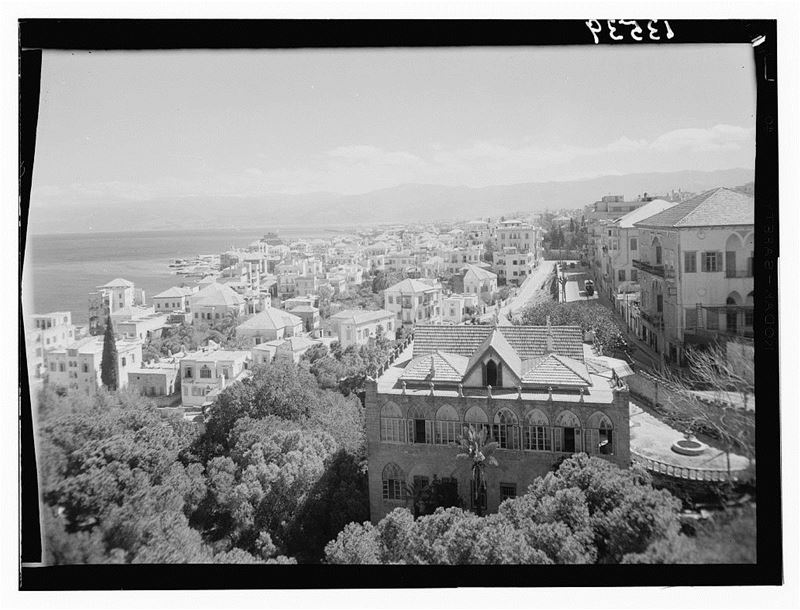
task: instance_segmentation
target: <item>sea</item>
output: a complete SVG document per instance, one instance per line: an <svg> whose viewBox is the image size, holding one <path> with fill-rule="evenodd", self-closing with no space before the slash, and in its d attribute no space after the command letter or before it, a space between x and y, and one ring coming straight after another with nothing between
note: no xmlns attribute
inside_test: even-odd
<svg viewBox="0 0 800 610"><path fill-rule="evenodd" d="M27 235L23 264L22 297L24 314L71 311L73 323L80 325L88 323L88 294L116 277L126 279L145 290L146 300L171 286L193 283L197 278L186 278L177 274L168 265L176 258L192 258L200 254L219 254L233 247L245 247L269 232L276 232L280 238L289 241L301 239L332 238L347 231L347 227L303 225L258 228L68 234Z"/></svg>

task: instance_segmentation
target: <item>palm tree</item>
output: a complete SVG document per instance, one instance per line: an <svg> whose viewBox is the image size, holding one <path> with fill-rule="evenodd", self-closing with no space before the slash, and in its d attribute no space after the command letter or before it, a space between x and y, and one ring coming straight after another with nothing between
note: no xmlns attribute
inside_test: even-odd
<svg viewBox="0 0 800 610"><path fill-rule="evenodd" d="M486 499L486 491L485 468L487 464L495 467L499 465L493 454L499 443L493 441L486 443L487 427L482 427L477 432L471 424L464 427L465 434L459 437L460 451L456 458L468 459L472 461L472 474L474 499L477 512L480 517L484 515Z"/></svg>

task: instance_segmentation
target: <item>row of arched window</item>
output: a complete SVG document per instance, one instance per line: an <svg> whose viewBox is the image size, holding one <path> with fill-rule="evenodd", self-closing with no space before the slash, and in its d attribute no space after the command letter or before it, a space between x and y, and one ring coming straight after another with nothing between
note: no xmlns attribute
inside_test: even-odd
<svg viewBox="0 0 800 610"><path fill-rule="evenodd" d="M538 409L529 410L521 424L512 410L504 408L499 410L491 423L484 409L474 406L467 410L462 421L455 408L449 405L444 405L438 409L434 419L428 419L420 407L412 406L405 417L397 405L390 402L382 407L380 419L380 438L382 442L445 445L456 444L465 426L471 425L478 430L485 429L488 437L495 441L501 449L521 449L527 451L550 451L572 453L583 451L592 454L614 454L613 424L603 412L596 412L589 417L584 427L573 411L562 410L551 423L545 413Z"/></svg>

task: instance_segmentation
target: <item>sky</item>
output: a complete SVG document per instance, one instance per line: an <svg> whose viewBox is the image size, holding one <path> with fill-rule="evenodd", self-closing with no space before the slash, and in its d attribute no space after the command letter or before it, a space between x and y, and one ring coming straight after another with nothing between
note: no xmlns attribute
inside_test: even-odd
<svg viewBox="0 0 800 610"><path fill-rule="evenodd" d="M625 47L339 50L44 52L32 200L34 207L189 196L327 192L353 194L409 183L479 186L588 178L608 174L749 168L754 166L755 89L752 48L748 45L690 45Z"/></svg>

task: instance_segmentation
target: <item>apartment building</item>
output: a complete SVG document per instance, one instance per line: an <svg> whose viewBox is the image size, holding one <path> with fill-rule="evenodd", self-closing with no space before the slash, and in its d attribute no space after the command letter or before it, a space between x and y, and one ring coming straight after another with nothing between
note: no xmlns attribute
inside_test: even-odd
<svg viewBox="0 0 800 610"><path fill-rule="evenodd" d="M397 320L396 313L384 309L373 311L348 309L331 316L330 319L339 342L344 349L352 345L366 345L378 335L378 327L382 328L384 335L387 339L394 340Z"/></svg>
<svg viewBox="0 0 800 610"><path fill-rule="evenodd" d="M71 311L45 313L30 316L25 326L26 330L26 339L27 359L29 375L33 378L41 378L46 375L45 364L45 356L48 351L63 348L72 343L76 338L76 330L71 320Z"/></svg>
<svg viewBox="0 0 800 610"><path fill-rule="evenodd" d="M641 292L640 314L643 322L641 338L658 354L668 362L681 363L687 346L717 341L737 340L748 341L753 337L754 280L753 275L754 237L754 201L752 195L733 189L715 188L633 224L640 231L639 256L633 260L633 266L638 269Z"/></svg>
<svg viewBox="0 0 800 610"><path fill-rule="evenodd" d="M47 369L47 382L54 386L63 387L89 394L97 388L102 386L101 367L104 342L104 336L90 336L46 353L45 362ZM142 341L137 339L116 339L118 388L127 387L129 372L139 367L142 362Z"/></svg>
<svg viewBox="0 0 800 610"><path fill-rule="evenodd" d="M180 361L180 383L182 390L182 406L187 407L205 407L212 403L215 396L229 384L242 379L249 374L251 355L250 351L227 350L209 348L188 354Z"/></svg>
<svg viewBox="0 0 800 610"><path fill-rule="evenodd" d="M441 309L442 291L441 285L436 282L429 280L406 279L384 290L384 308L394 314L399 323L406 325L437 323L441 322L442 313Z"/></svg>

